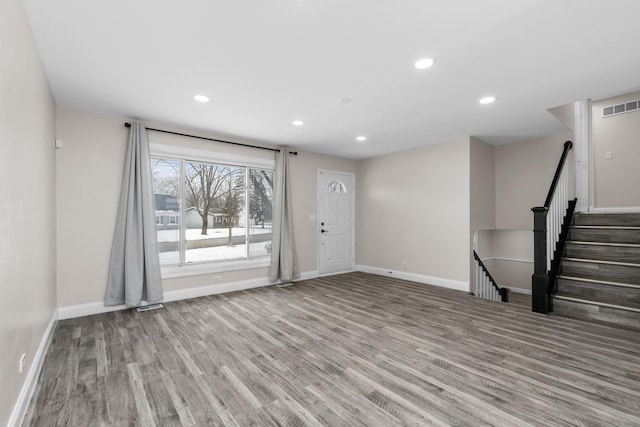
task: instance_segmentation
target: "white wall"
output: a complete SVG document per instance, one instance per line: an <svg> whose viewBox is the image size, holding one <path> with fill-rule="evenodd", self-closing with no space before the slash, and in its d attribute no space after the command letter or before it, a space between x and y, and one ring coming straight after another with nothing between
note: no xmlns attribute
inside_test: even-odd
<svg viewBox="0 0 640 427"><path fill-rule="evenodd" d="M640 192L639 188L640 178L640 110L604 118L602 116L602 108L640 99L640 91L625 95L592 102L592 197L593 207L600 208L640 208ZM606 152L612 152L612 159L606 159Z"/></svg>
<svg viewBox="0 0 640 427"><path fill-rule="evenodd" d="M54 315L56 306L55 281L55 106L21 2L17 0L0 1L0 194L2 198L0 216L0 426L8 423L46 330ZM18 373L19 357L26 352L26 367L22 374Z"/></svg>
<svg viewBox="0 0 640 427"><path fill-rule="evenodd" d="M62 307L99 302L104 300L113 232L121 183L128 129L124 127L125 118L63 109L58 108L58 136L64 139L65 145L58 158L58 305ZM290 158L294 224L301 272L314 273L317 263L317 229L315 221L308 216L316 213L316 177L318 168L355 172L355 161L305 152ZM176 291L212 285L221 286L235 282L266 278L268 274L266 267L167 279L163 280L164 291ZM221 152L273 158L273 152L253 149L154 132L149 132L150 142L211 150ZM229 138L182 129L174 129L167 125L148 123L152 127L229 140ZM213 281L213 275L222 277L219 281Z"/></svg>
<svg viewBox="0 0 640 427"><path fill-rule="evenodd" d="M383 269L388 269L464 282L468 285L470 274L470 206L469 137L461 139L359 161L358 165L356 190L356 264ZM404 260L409 266L402 266Z"/></svg>

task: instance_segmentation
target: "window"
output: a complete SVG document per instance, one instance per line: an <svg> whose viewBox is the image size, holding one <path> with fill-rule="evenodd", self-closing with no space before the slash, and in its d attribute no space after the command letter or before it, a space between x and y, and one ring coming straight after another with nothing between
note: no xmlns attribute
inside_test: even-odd
<svg viewBox="0 0 640 427"><path fill-rule="evenodd" d="M344 184L342 182L335 180L337 181L333 181L328 185L327 190L327 192L340 193L346 193L346 189Z"/></svg>
<svg viewBox="0 0 640 427"><path fill-rule="evenodd" d="M229 261L238 268L242 268L241 261L263 259L266 263L270 254L272 230L273 181L273 167L255 166L248 164L223 164L224 158L220 162L171 158L159 155L152 149L151 161L156 212L157 231L160 262L164 273L167 267L204 266L214 266L211 272L235 268L229 265ZM242 159L234 158L235 163ZM211 153L205 152L210 157Z"/></svg>

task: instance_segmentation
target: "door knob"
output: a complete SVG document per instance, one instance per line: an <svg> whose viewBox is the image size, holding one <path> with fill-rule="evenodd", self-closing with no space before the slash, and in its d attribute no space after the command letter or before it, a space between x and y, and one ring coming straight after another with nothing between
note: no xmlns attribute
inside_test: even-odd
<svg viewBox="0 0 640 427"><path fill-rule="evenodd" d="M325 233L329 231L322 229L321 230L320 229L321 233Z"/></svg>

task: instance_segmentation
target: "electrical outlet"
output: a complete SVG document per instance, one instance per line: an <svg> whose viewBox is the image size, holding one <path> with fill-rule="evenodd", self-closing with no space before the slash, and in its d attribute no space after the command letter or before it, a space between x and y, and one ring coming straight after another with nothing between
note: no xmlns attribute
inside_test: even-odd
<svg viewBox="0 0 640 427"><path fill-rule="evenodd" d="M407 261L401 261L401 265L407 267L409 265Z"/></svg>
<svg viewBox="0 0 640 427"><path fill-rule="evenodd" d="M23 353L20 358L19 361L19 373L23 373L26 362L25 357L26 359L26 353Z"/></svg>
<svg viewBox="0 0 640 427"><path fill-rule="evenodd" d="M213 281L218 281L222 280L222 276L214 276L213 279Z"/></svg>
<svg viewBox="0 0 640 427"><path fill-rule="evenodd" d="M613 157L613 152L609 151L605 153L605 159L612 159Z"/></svg>

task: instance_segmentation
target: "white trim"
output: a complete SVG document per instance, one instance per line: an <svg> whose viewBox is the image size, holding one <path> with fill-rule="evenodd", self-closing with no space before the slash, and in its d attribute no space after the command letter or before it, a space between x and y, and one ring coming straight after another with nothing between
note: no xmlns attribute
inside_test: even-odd
<svg viewBox="0 0 640 427"><path fill-rule="evenodd" d="M47 326L30 367L25 381L8 423L7 427L19 427L22 423L28 407L28 405L35 389L40 372L55 329L58 318L58 310L56 309L53 313L51 318Z"/></svg>
<svg viewBox="0 0 640 427"><path fill-rule="evenodd" d="M590 210L590 207L593 202L590 198L590 161L591 139L591 100L575 101L574 108L575 119L574 140L575 180L575 197L578 199L575 207L575 212L585 212Z"/></svg>
<svg viewBox="0 0 640 427"><path fill-rule="evenodd" d="M309 280L312 279L319 277L319 273L317 270L313 270L313 271L306 272L302 272L300 278L295 281Z"/></svg>
<svg viewBox="0 0 640 427"><path fill-rule="evenodd" d="M226 283L216 284L200 287L168 291L164 293L164 297L162 302L168 302L188 299L217 294L268 286L272 285L270 284L268 277ZM106 307L103 301L96 302L62 307L58 308L58 317L60 320L128 309L123 305ZM318 277L318 271L301 272L301 278L295 281L312 279ZM145 301L140 305L146 305Z"/></svg>
<svg viewBox="0 0 640 427"><path fill-rule="evenodd" d="M254 168L265 168L273 170L275 167L275 158L273 159L239 155L232 154L215 151L204 150L157 143L149 143L150 153L152 157L163 157L179 159L190 161L199 161L224 165L246 166Z"/></svg>
<svg viewBox="0 0 640 427"><path fill-rule="evenodd" d="M317 277L325 277L339 275L352 272L358 270L352 269L347 269L349 270L344 270L340 271L327 273L317 275L319 276Z"/></svg>
<svg viewBox="0 0 640 427"><path fill-rule="evenodd" d="M257 259L247 260L239 260L231 261L213 262L186 264L182 266L161 266L161 276L163 279L217 273L232 271L269 267L270 263L269 257L262 257Z"/></svg>
<svg viewBox="0 0 640 427"><path fill-rule="evenodd" d="M164 295L163 302L169 302L183 300L200 297L249 289L261 287L270 286L269 278L265 277L266 278L260 278L241 281L205 286L201 287L184 289L165 292Z"/></svg>
<svg viewBox="0 0 640 427"><path fill-rule="evenodd" d="M511 292L528 295L532 295L532 291L531 290L507 286L499 285L501 287L505 287L509 289L510 291Z"/></svg>
<svg viewBox="0 0 640 427"><path fill-rule="evenodd" d="M589 213L640 213L640 207L611 207L607 208L603 207L591 207Z"/></svg>
<svg viewBox="0 0 640 427"><path fill-rule="evenodd" d="M470 292L470 286L469 282L450 279L413 273L411 273L362 265L356 265L356 269L354 270L388 277L393 277L404 280L437 286L450 289L466 292Z"/></svg>
<svg viewBox="0 0 640 427"><path fill-rule="evenodd" d="M86 316L90 315L99 314L127 309L124 305L114 306L105 306L103 301L73 305L58 308L59 315L59 319L62 320Z"/></svg>
<svg viewBox="0 0 640 427"><path fill-rule="evenodd" d="M534 263L534 261L533 260L519 259L512 258L498 257L488 257L486 258L482 258L482 261L489 260L504 261L513 262L530 263Z"/></svg>

